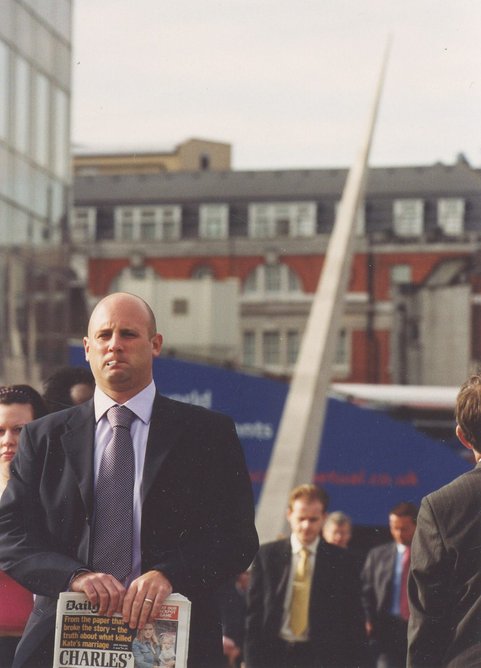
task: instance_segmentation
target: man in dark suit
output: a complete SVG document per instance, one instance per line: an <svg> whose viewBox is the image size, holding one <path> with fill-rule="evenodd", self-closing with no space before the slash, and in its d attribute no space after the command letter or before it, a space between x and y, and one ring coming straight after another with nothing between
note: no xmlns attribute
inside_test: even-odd
<svg viewBox="0 0 481 668"><path fill-rule="evenodd" d="M418 518L418 524L412 547L411 572L409 583L409 598L411 613L408 632L408 664L409 668L428 667L464 668L481 664L481 375L474 375L461 387L456 404L457 435L462 444L473 452L476 466L449 484L425 497L422 501Z"/></svg>
<svg viewBox="0 0 481 668"><path fill-rule="evenodd" d="M247 668L311 668L315 666L344 667L365 665L365 641L360 602L359 581L345 550L326 543L320 535L326 515L328 497L325 491L313 485L305 484L294 489L290 496L287 515L292 532L291 537L262 545L253 563L248 594L245 657Z"/></svg>
<svg viewBox="0 0 481 668"><path fill-rule="evenodd" d="M372 652L377 663L377 668L404 668L406 662L407 640L407 622L409 615L407 596L407 578L409 571L410 547L415 530L418 509L413 503L403 502L396 505L389 513L389 526L393 541L376 547L369 551L361 574L362 588L362 599L366 623L366 629L370 642Z"/></svg>
<svg viewBox="0 0 481 668"><path fill-rule="evenodd" d="M142 628L150 617L158 615L163 600L173 591L186 595L192 602L189 668L209 668L222 665L221 627L214 601L214 591L221 581L247 569L258 547L250 482L233 422L225 416L158 396L152 378L152 360L160 354L162 339L149 306L142 299L122 292L105 297L94 309L84 341L85 353L97 382L93 401L39 419L23 430L19 451L13 462L11 480L0 505L0 567L36 594L35 607L16 655L15 668L51 668L57 594L68 589L85 593L91 602L99 605L100 615L119 611L131 628ZM96 547L104 538L95 522L105 509L99 501L101 457L113 441L107 414L114 405L126 406L133 414L130 429L130 450L135 458L135 482L130 500L132 547L129 552L130 572L121 580L113 575L118 554L111 550L111 568L98 573L94 566Z"/></svg>

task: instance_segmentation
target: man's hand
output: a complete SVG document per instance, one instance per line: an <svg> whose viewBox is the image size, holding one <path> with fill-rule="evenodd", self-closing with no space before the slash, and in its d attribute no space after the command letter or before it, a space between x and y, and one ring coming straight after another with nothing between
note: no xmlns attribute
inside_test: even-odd
<svg viewBox="0 0 481 668"><path fill-rule="evenodd" d="M130 628L143 628L146 622L151 618L159 617L161 606L167 596L172 593L172 586L168 579L159 571L153 570L142 575L133 581L129 587L123 601L122 611L123 621L129 624Z"/></svg>
<svg viewBox="0 0 481 668"><path fill-rule="evenodd" d="M111 616L116 612L121 612L124 599L126 592L125 587L113 576L109 574L90 572L82 572L70 582L70 591L84 593L92 605L98 605L98 614L103 615Z"/></svg>

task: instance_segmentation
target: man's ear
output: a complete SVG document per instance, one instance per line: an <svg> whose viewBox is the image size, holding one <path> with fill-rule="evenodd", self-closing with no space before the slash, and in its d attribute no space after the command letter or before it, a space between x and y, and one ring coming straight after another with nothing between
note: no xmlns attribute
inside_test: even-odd
<svg viewBox="0 0 481 668"><path fill-rule="evenodd" d="M472 444L467 440L462 430L458 424L456 427L456 435L459 440L462 444L462 445L471 450L473 450L474 449Z"/></svg>
<svg viewBox="0 0 481 668"><path fill-rule="evenodd" d="M89 361L89 341L88 337L83 337L83 342L85 354L85 357L86 361Z"/></svg>

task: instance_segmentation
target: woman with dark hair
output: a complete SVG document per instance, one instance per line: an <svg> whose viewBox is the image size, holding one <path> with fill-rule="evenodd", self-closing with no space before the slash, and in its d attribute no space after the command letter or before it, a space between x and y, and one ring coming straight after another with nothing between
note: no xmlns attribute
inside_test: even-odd
<svg viewBox="0 0 481 668"><path fill-rule="evenodd" d="M29 385L0 386L0 497L6 489L10 475L10 466L18 446L20 433L24 425L32 420L47 414L46 406L40 394ZM12 663L16 647L19 641L33 605L33 595L0 570L0 664L2 668L9 668Z"/></svg>

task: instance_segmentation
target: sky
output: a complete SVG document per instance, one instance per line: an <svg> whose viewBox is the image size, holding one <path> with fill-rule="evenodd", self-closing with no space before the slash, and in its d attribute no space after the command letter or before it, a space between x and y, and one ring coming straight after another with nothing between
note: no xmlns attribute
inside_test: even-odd
<svg viewBox="0 0 481 668"><path fill-rule="evenodd" d="M72 135L75 146L148 150L172 150L177 144L193 137L231 143L233 169L271 169L347 167L353 162L363 142L385 51L390 43L386 74L369 164L384 166L454 163L461 152L475 167L481 167L481 2L475 0L74 0L73 51Z"/></svg>

